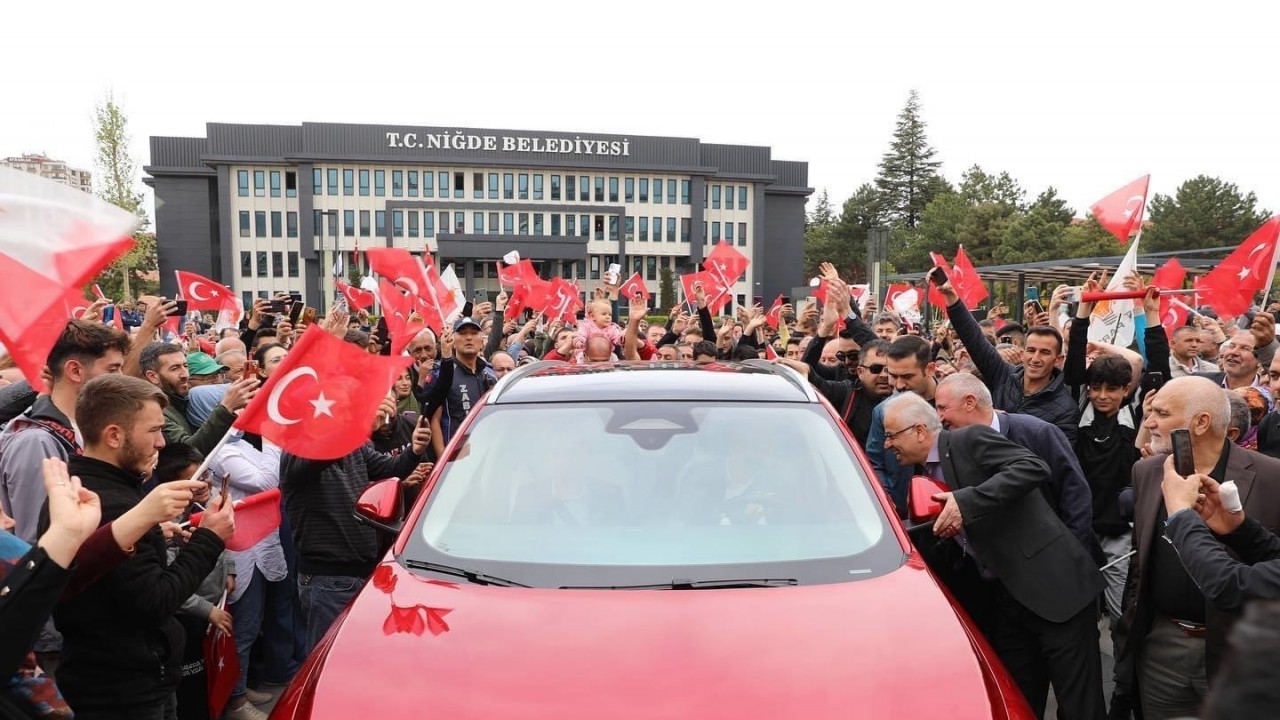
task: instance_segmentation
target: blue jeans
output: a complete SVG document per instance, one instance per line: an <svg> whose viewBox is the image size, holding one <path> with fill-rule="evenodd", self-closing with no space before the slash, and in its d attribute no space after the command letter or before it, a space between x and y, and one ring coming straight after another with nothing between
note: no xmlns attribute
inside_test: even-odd
<svg viewBox="0 0 1280 720"><path fill-rule="evenodd" d="M295 646L301 646L305 638L305 627L299 618L295 617L295 586L287 579L274 582L268 581L259 569L254 566L252 578L247 588L238 600L230 604L229 611L234 619L234 636L240 664L240 674L233 692L233 697L242 696L245 691L251 648L262 630L265 667L262 677L264 681L273 684L286 684L300 666L295 657Z"/></svg>
<svg viewBox="0 0 1280 720"><path fill-rule="evenodd" d="M299 594L306 622L307 649L308 653L318 644L335 620L364 585L365 579L359 577L300 574L298 578Z"/></svg>

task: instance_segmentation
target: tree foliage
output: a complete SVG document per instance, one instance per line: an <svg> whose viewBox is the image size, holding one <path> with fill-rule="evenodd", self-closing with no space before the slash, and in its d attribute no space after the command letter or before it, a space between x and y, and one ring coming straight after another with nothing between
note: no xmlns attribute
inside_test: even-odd
<svg viewBox="0 0 1280 720"><path fill-rule="evenodd" d="M925 131L927 125L921 118L917 92L912 90L905 106L899 115L892 143L879 164L879 173L874 183L879 196L880 216L895 226L915 228L922 212L939 188L936 182L941 162L934 159L936 152L928 143Z"/></svg>
<svg viewBox="0 0 1280 720"><path fill-rule="evenodd" d="M137 281L146 284L136 288L139 295L157 291L158 283L145 281L139 273L155 272L156 264L155 235L141 231L149 225L143 205L143 195L136 191L137 164L131 155L127 116L109 93L95 108L94 127L96 153L95 158L97 193L101 199L135 214L139 220L139 230L135 235L136 247L110 266L95 280L109 297L119 299L132 299Z"/></svg>
<svg viewBox="0 0 1280 720"><path fill-rule="evenodd" d="M1151 224L1150 230L1144 230L1141 242L1144 250L1152 252L1185 250L1238 245L1269 217L1270 213L1257 207L1257 199L1253 191L1243 195L1236 185L1214 177L1201 175L1183 182L1172 197L1160 194L1154 195L1150 202L1147 218Z"/></svg>

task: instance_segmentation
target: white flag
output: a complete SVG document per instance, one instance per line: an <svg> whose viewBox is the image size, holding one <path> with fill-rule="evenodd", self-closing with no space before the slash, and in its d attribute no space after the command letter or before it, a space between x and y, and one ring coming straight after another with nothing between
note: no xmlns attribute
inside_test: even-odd
<svg viewBox="0 0 1280 720"><path fill-rule="evenodd" d="M1135 300L1119 300L1103 301L1096 303L1092 312L1088 335L1088 339L1093 342L1100 342L1126 347L1133 343L1135 332L1134 312ZM1122 261L1106 287L1106 291L1122 291L1126 276L1136 271L1138 246L1140 241L1140 233L1130 245Z"/></svg>

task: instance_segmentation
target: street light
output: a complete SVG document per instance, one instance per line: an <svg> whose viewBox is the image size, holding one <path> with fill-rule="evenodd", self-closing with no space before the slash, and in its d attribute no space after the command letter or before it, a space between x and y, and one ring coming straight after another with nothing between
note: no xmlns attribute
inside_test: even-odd
<svg viewBox="0 0 1280 720"><path fill-rule="evenodd" d="M320 297L316 307L321 316L325 313L327 293L325 287L326 265L323 246L323 232L316 234L319 242L317 249L318 256ZM338 230L338 210L332 209L318 212L322 216L329 216L333 219L330 224L333 230L334 241L333 248L335 252L340 252Z"/></svg>

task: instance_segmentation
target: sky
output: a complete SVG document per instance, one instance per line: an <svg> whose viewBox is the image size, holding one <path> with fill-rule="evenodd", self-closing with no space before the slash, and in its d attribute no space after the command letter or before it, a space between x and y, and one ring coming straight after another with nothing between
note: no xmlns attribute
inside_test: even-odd
<svg viewBox="0 0 1280 720"><path fill-rule="evenodd" d="M669 2L426 3L368 0L358 3L278 3L225 0L212 6L154 2L100 3L69 9L53 3L18 3L6 10L6 37L1 49L0 156L37 152L93 169L93 106L111 92L128 116L135 160L147 165L149 135L202 136L206 122L256 123L347 122L695 137L707 142L771 146L775 159L808 161L810 185L839 205L861 184L872 180L910 90L917 89L929 139L953 183L970 166L1011 174L1032 197L1050 185L1082 216L1088 205L1140 175L1152 174L1151 192L1172 194L1183 181L1204 173L1256 193L1261 207L1280 212L1280 143L1275 136L1279 66L1273 42L1280 6L1269 3L1046 2L779 3Z"/></svg>

